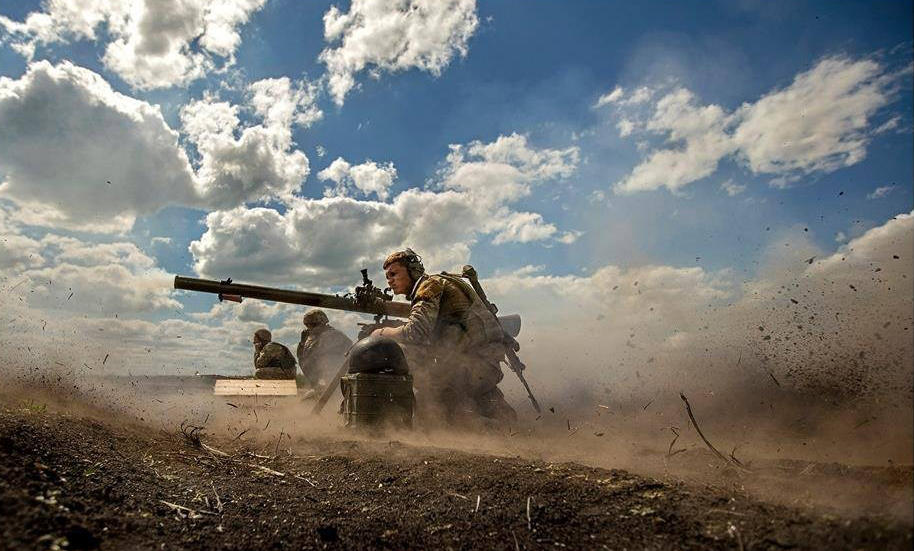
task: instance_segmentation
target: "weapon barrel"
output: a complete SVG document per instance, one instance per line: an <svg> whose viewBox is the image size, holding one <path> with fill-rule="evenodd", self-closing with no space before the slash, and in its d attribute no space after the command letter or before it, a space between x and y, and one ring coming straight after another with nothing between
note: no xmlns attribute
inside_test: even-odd
<svg viewBox="0 0 914 551"><path fill-rule="evenodd" d="M210 293L227 296L232 295L242 297L323 308L342 310L370 314L385 314L389 316L405 318L409 316L410 304L404 302L381 300L376 301L372 304L358 304L354 299L333 295L299 291L294 291L268 287L216 281L179 276L175 276L174 287L178 289Z"/></svg>

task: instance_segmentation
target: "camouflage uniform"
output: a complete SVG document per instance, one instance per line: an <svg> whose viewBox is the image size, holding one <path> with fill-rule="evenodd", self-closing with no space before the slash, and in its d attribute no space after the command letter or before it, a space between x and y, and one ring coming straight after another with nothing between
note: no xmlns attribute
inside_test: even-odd
<svg viewBox="0 0 914 551"><path fill-rule="evenodd" d="M301 340L297 347L296 353L301 371L312 387L317 387L322 378L326 379L333 376L339 369L346 354L353 342L345 334L329 325L324 324L309 330L302 331Z"/></svg>
<svg viewBox="0 0 914 551"><path fill-rule="evenodd" d="M424 275L419 279L408 297L412 305L408 321L401 329L401 339L412 356L411 365L420 368L414 371L417 389L421 395L424 390L444 406L444 414L450 419L468 410L485 418L512 421L516 419L516 415L497 386L503 377L499 363L505 352L503 331L496 318L486 307L469 284L454 276L441 275Z"/></svg>
<svg viewBox="0 0 914 551"><path fill-rule="evenodd" d="M295 379L296 361L289 349L280 343L274 342L267 342L260 351L255 351L254 358L255 374L255 378L262 379Z"/></svg>

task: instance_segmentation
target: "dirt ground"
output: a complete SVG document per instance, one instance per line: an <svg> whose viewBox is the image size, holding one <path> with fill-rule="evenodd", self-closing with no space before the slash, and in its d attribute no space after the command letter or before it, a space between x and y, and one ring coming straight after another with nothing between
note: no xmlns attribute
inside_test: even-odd
<svg viewBox="0 0 914 551"><path fill-rule="evenodd" d="M714 467L714 478L680 476L650 477L623 470L594 468L568 462L555 463L517 455L470 453L381 439L280 436L275 443L178 426L166 429L104 411L0 395L0 549L603 549L911 549L913 529L908 516L878 514L872 506L862 514L815 506L790 506L748 490L760 477L776 475L784 492L798 478L821 472L821 485L828 486L831 474L884 495L911 495L912 469L908 466L870 468L791 461L754 465L752 475L722 465L705 450L691 449L672 458L693 472Z"/></svg>

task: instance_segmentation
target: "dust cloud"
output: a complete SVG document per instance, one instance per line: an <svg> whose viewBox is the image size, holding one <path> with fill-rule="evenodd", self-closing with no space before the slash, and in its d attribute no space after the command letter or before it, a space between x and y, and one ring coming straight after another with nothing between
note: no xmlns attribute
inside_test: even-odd
<svg viewBox="0 0 914 551"><path fill-rule="evenodd" d="M490 294L503 300L502 312L524 311L525 325L521 340L528 378L544 409L536 415L510 370L501 386L521 416L517 426L479 431L424 427L376 438L343 430L333 399L319 416L310 415L311 402L299 398L275 399L213 397L211 376L105 376L89 367L106 363L79 355L80 339L63 335L47 349L32 349L7 333L0 355L0 374L7 383L0 397L8 406L51 409L72 415L84 415L142 430L178 434L181 427L198 427L211 446L243 446L255 453L382 453L391 440L409 444L419 453L475 452L549 462L569 461L706 484L730 485L777 502L830 508L850 515L883 511L911 522L914 433L912 306L914 270L914 216L902 215L854 240L836 254L823 254L799 235L784 235L791 252L777 242L756 277L740 281L731 274L657 266L624 269L610 266L587 277L549 278L530 271L500 276L485 282ZM725 459L714 457L697 432L697 427ZM165 352L152 348L151 355L176 353L180 346L172 341ZM681 393L689 402L699 426L690 422Z"/></svg>

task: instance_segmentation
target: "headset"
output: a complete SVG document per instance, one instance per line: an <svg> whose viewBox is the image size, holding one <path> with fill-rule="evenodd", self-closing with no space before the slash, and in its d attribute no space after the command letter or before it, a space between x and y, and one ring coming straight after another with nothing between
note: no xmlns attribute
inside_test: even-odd
<svg viewBox="0 0 914 551"><path fill-rule="evenodd" d="M408 274L413 281L417 281L425 272L425 268L422 262L422 258L410 248L406 248L403 252L406 253L406 257L404 258L405 264Z"/></svg>

